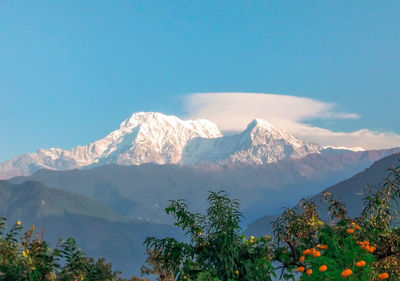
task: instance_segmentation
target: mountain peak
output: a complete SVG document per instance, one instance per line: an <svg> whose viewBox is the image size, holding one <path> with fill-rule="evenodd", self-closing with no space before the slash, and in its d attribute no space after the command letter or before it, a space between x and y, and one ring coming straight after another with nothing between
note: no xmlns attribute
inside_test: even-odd
<svg viewBox="0 0 400 281"><path fill-rule="evenodd" d="M121 123L119 128L101 139L84 146L77 146L68 151L59 148L41 149L36 153L21 155L0 164L0 178L7 178L20 175L28 175L41 168L63 170L113 163L124 165L136 165L145 163L170 164L175 164L180 161L184 147L188 141L194 138L203 138L207 139L221 137L222 135L217 126L212 122L204 119L196 120L182 120L175 116L171 116L156 112L136 112Z"/></svg>
<svg viewBox="0 0 400 281"><path fill-rule="evenodd" d="M247 130L251 130L255 128L256 127L261 127L265 129L270 130L276 129L277 128L270 123L262 119L256 118L249 123L246 129Z"/></svg>
<svg viewBox="0 0 400 281"><path fill-rule="evenodd" d="M164 115L164 114L157 112L138 112L133 114L128 118L121 123L121 127L130 127L135 126L133 127L140 125L144 123L155 122L164 122L168 120L174 120L175 122L179 119L177 117L173 116Z"/></svg>

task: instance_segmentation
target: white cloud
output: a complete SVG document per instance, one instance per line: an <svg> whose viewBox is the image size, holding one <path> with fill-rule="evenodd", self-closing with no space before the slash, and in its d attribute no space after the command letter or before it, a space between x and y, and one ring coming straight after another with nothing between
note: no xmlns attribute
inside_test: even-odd
<svg viewBox="0 0 400 281"><path fill-rule="evenodd" d="M358 147L362 147L366 149L375 149L396 147L400 146L400 135L390 132L376 132L366 129L350 132L334 132L330 130L309 125L305 122L314 119L355 119L361 117L354 113L346 113L334 111L335 104L302 97L283 95L251 93L196 93L184 97L184 105L188 118L203 118L208 119L216 123L222 131L242 131L252 119L257 118L266 120L277 126L285 129L289 132L307 141L317 143L324 146L329 145L335 146Z"/></svg>

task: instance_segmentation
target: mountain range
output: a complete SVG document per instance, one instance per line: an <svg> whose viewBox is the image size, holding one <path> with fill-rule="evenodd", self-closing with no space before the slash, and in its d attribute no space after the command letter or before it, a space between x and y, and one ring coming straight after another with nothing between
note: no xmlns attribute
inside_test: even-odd
<svg viewBox="0 0 400 281"><path fill-rule="evenodd" d="M176 117L153 112L140 112L134 114L120 124L119 129L112 132L104 138L84 146L77 146L69 150L58 148L40 149L35 153L27 153L4 162L0 163L0 179L5 179L17 176L27 176L40 169L65 170L80 168L99 166L106 164L133 165L138 165L146 163L187 165L194 166L208 164L220 165L231 164L262 164L273 163L285 159L298 159L313 153L332 153L336 148L325 149L317 144L306 143L283 130L261 119L254 119L243 132L234 135L224 136L215 124L207 120L191 120L185 121ZM337 151L349 152L353 150L341 148Z"/></svg>
<svg viewBox="0 0 400 281"><path fill-rule="evenodd" d="M145 258L143 242L148 235L182 237L182 233L172 226L172 220L163 212L169 200L185 199L190 209L200 213L206 208L205 201L209 191L226 190L232 198L239 198L244 216L241 224L249 235L260 235L270 232L269 224L284 207L294 206L302 198L316 195L312 198L318 204L321 191L327 188L335 195L345 199L352 215L357 214L361 207L359 192L362 186L368 183L374 184L384 176L384 170L394 164L400 155L400 148L365 151L361 148L323 147L317 144L307 143L261 119L253 119L241 133L224 136L215 124L207 120L182 120L176 117L152 112L139 112L122 122L119 127L104 138L84 146L78 146L70 150L58 148L40 149L35 153L23 154L0 164L0 180L0 194L0 217L7 217L11 221L21 220L26 225L34 224L45 233L46 239L53 243L60 237L74 236L87 254L96 257L104 256L127 276L137 273ZM327 213L323 205L318 205L324 217Z"/></svg>
<svg viewBox="0 0 400 281"><path fill-rule="evenodd" d="M317 205L320 215L323 220L329 220L327 205L321 201L321 196L323 191L328 191L337 199L341 201L345 204L349 217L355 217L360 215L363 208L363 192L364 188L370 185L377 185L384 180L388 173L388 169L395 167L400 165L400 153L396 153L385 157L375 162L369 167L351 177L337 183L310 197L311 200ZM266 215L249 224L246 233L249 235L261 236L267 234L272 234L271 224L277 217L277 215ZM299 205L296 205L292 208L299 208Z"/></svg>
<svg viewBox="0 0 400 281"><path fill-rule="evenodd" d="M311 154L299 159L287 159L274 163L259 165L223 165L210 169L170 164L162 165L151 163L127 166L111 164L85 169L78 169L63 171L59 171L43 169L37 171L30 176L10 179L12 183L22 183L26 181L39 181L50 187L81 195L92 199L106 206L122 216L137 220L145 220L157 222L165 222L169 219L163 210L171 199L185 199L197 212L204 209L204 203L209 191L225 190L229 192L232 197L239 198L246 218L245 223L255 219L266 213L279 212L282 206L290 206L294 204L302 197L311 195L366 168L375 161L387 155L400 151L400 149L354 152L342 154Z"/></svg>

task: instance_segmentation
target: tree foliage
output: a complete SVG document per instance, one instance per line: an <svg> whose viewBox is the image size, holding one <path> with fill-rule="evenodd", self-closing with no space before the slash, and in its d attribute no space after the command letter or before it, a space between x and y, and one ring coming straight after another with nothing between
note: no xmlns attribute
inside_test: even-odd
<svg viewBox="0 0 400 281"><path fill-rule="evenodd" d="M49 245L38 233L34 231L34 225L23 233L23 227L20 221L13 225L10 230L6 233L6 218L0 218L0 280L8 281L12 280L25 281L34 281L45 280L62 281L79 280L90 281L97 280L99 281L124 280L119 277L120 273L112 270L111 264L105 263L105 259L101 258L96 260L86 257L82 250L78 248L74 239L60 240L57 246L53 250Z"/></svg>
<svg viewBox="0 0 400 281"><path fill-rule="evenodd" d="M224 191L219 192L211 192L207 200L208 206L206 214L193 213L189 211L186 202L182 200L171 201L165 212L174 216L176 225L184 231L188 237L189 242L181 242L171 238L158 239L150 236L145 242L148 248L159 253L159 260L167 272L177 280L231 280L235 279L252 280L270 280L273 273L273 268L270 262L270 237L258 238L251 237L248 241L241 233L240 220L242 216L238 200L231 200Z"/></svg>

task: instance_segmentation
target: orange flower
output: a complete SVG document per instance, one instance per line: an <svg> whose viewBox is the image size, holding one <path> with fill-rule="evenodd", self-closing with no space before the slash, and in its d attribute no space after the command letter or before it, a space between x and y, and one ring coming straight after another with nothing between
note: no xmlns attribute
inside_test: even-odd
<svg viewBox="0 0 400 281"><path fill-rule="evenodd" d="M321 250L326 250L328 247L328 245L319 244L318 243L316 247Z"/></svg>
<svg viewBox="0 0 400 281"><path fill-rule="evenodd" d="M328 245L321 245L321 250L327 250L328 249Z"/></svg>
<svg viewBox="0 0 400 281"><path fill-rule="evenodd" d="M359 225L355 225L354 227L356 230L360 230L361 227Z"/></svg>
<svg viewBox="0 0 400 281"><path fill-rule="evenodd" d="M384 272L386 273L383 273L379 275L378 276L379 280L382 280L390 278L389 277L388 273Z"/></svg>
<svg viewBox="0 0 400 281"><path fill-rule="evenodd" d="M357 262L354 264L358 267L362 267L366 265L366 262L363 260Z"/></svg>
<svg viewBox="0 0 400 281"><path fill-rule="evenodd" d="M303 251L303 255L307 255L312 254L312 251L309 249L307 249Z"/></svg>
<svg viewBox="0 0 400 281"><path fill-rule="evenodd" d="M354 229L349 228L348 230L347 228L347 233L349 234L353 234L354 233Z"/></svg>
<svg viewBox="0 0 400 281"><path fill-rule="evenodd" d="M316 251L313 253L313 257L317 257L321 256L321 253L319 251Z"/></svg>
<svg viewBox="0 0 400 281"><path fill-rule="evenodd" d="M307 275L311 275L312 273L312 269L308 269L306 272Z"/></svg>
<svg viewBox="0 0 400 281"><path fill-rule="evenodd" d="M302 267L298 267L297 269L297 272L302 272L306 269L305 268L301 266Z"/></svg>
<svg viewBox="0 0 400 281"><path fill-rule="evenodd" d="M305 256L301 256L299 259L300 262L303 262L305 260Z"/></svg>
<svg viewBox="0 0 400 281"><path fill-rule="evenodd" d="M235 274L238 275L239 273L238 269L237 271L236 269Z"/></svg>
<svg viewBox="0 0 400 281"><path fill-rule="evenodd" d="M319 267L319 271L322 272L326 271L327 270L327 266L325 265L323 265Z"/></svg>
<svg viewBox="0 0 400 281"><path fill-rule="evenodd" d="M346 270L342 271L341 276L343 277L347 277L351 275L353 273L351 269L344 269Z"/></svg>
<svg viewBox="0 0 400 281"><path fill-rule="evenodd" d="M367 252L373 253L376 249L377 248L373 246L369 246L367 250L369 251Z"/></svg>

